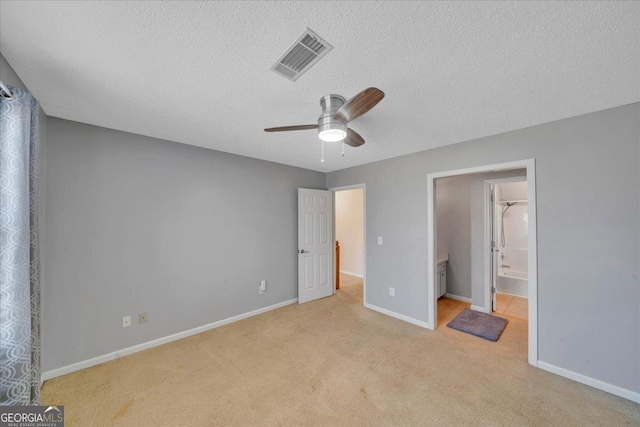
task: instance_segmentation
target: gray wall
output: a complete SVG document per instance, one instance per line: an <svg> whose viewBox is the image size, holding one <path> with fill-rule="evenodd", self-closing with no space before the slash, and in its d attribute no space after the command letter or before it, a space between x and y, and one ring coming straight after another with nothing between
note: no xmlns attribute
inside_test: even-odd
<svg viewBox="0 0 640 427"><path fill-rule="evenodd" d="M46 225L48 233L45 249L46 255L43 332L43 370L46 371L281 302L297 297L297 187L324 188L325 174L59 119L49 118L47 162ZM121 328L121 317L132 314L132 327ZM148 323L139 326L136 314L148 312ZM258 286L260 279L267 279L267 292L259 295Z"/></svg>
<svg viewBox="0 0 640 427"><path fill-rule="evenodd" d="M435 181L436 191L436 213L435 217L437 242L436 247L437 253L448 253L449 259L447 267L447 293L471 299L472 295L471 288L471 196L470 192L472 175L442 178Z"/></svg>
<svg viewBox="0 0 640 427"><path fill-rule="evenodd" d="M485 272L486 268L484 260L485 232L485 215L484 182L488 180L515 177L526 176L526 169L472 174L437 179L435 183L436 187L436 218L437 252L446 252L450 255L447 272L447 292L454 295L471 298L474 306L485 308Z"/></svg>
<svg viewBox="0 0 640 427"><path fill-rule="evenodd" d="M41 201L42 226L49 231L41 234L43 269L43 367L45 371L296 297L296 256L296 226L296 187L325 188L324 174L52 118L48 119L41 110ZM426 322L428 316L426 292L426 177L427 173L536 157L537 164L539 313L539 360L635 391L640 389L640 104L634 104L327 174L327 187L367 183L367 302ZM9 85L26 87L0 54L0 78ZM257 286L259 279L268 279L268 292L259 296ZM136 313L149 312L149 323L137 326ZM121 329L121 316L133 315L133 327ZM388 297L388 286L396 287L396 298ZM385 236L384 246L377 246L375 236Z"/></svg>
<svg viewBox="0 0 640 427"><path fill-rule="evenodd" d="M636 392L640 391L640 178L640 104L636 103L603 111L330 173L326 176L329 187L366 183L367 220L367 303L427 322L427 208L426 185L428 173L531 158L536 158L537 185L539 360ZM396 297L389 297L388 286L395 286ZM376 236L384 236L384 246L376 245Z"/></svg>

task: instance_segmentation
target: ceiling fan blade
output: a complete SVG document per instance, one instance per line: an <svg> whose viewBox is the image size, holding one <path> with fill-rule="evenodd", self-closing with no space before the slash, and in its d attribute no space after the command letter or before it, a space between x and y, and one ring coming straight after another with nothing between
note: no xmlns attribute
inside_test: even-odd
<svg viewBox="0 0 640 427"><path fill-rule="evenodd" d="M346 144L352 147L358 147L364 144L366 142L365 141L360 134L349 128L347 130L347 135L343 141Z"/></svg>
<svg viewBox="0 0 640 427"><path fill-rule="evenodd" d="M349 122L366 113L384 98L385 94L380 90L374 87L370 87L359 93L348 101L334 114L333 118L345 122Z"/></svg>
<svg viewBox="0 0 640 427"><path fill-rule="evenodd" d="M291 131L319 129L317 124L312 124L314 125L300 125L288 126L269 128L264 129L265 132L272 132Z"/></svg>

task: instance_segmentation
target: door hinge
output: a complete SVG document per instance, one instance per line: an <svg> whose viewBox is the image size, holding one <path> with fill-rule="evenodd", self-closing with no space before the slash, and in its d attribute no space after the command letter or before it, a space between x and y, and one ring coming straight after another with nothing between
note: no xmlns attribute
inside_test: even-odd
<svg viewBox="0 0 640 427"><path fill-rule="evenodd" d="M496 293L496 288L494 287L492 287L492 293Z"/></svg>
<svg viewBox="0 0 640 427"><path fill-rule="evenodd" d="M491 192L490 199L492 202L496 200L495 199L493 192L492 194Z"/></svg>
<svg viewBox="0 0 640 427"><path fill-rule="evenodd" d="M491 241L491 247L492 249L495 248L495 241Z"/></svg>

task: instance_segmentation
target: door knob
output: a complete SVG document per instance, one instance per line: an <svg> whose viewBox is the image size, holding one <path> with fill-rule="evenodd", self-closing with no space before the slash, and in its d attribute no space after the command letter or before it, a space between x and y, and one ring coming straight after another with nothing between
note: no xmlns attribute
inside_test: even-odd
<svg viewBox="0 0 640 427"><path fill-rule="evenodd" d="M310 251L305 251L304 249L300 249L299 252L301 254L307 253Z"/></svg>

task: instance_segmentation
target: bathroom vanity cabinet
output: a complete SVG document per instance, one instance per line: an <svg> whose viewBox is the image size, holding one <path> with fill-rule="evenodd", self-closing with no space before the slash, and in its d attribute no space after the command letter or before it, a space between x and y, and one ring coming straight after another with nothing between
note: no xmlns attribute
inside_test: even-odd
<svg viewBox="0 0 640 427"><path fill-rule="evenodd" d="M447 267L448 261L444 260L437 264L437 276L438 280L437 281L438 297L442 297L447 291Z"/></svg>

